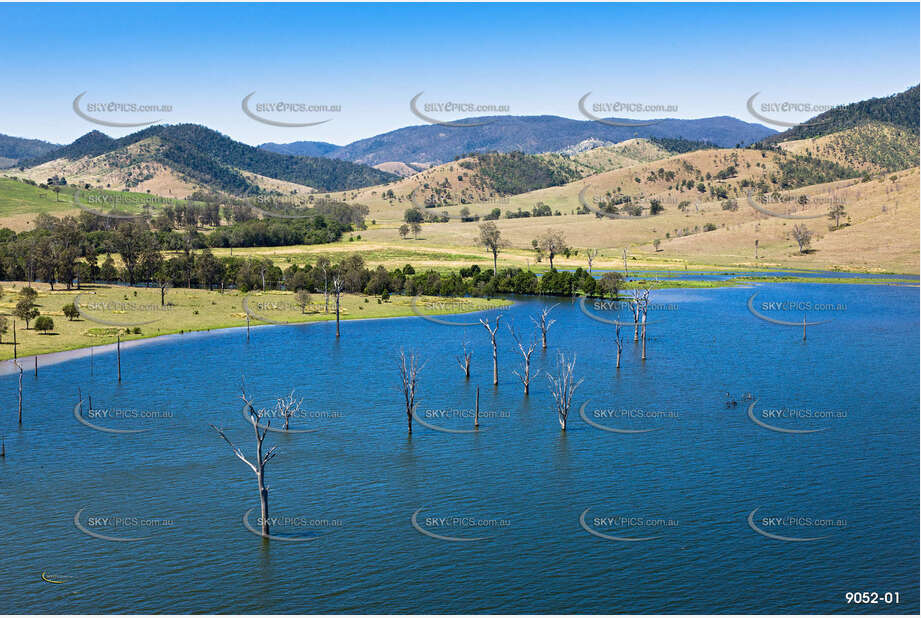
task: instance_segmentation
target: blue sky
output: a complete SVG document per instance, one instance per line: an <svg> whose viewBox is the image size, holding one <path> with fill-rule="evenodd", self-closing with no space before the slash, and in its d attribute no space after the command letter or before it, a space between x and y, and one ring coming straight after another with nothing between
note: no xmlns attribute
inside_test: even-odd
<svg viewBox="0 0 921 618"><path fill-rule="evenodd" d="M745 107L748 97L760 90L759 103L788 101L832 105L898 92L919 81L919 4L474 4L304 4L126 4L0 5L0 133L66 143L95 128L117 137L137 130L99 127L72 112L73 97L86 90L84 101L172 105L170 113L96 115L121 121L197 122L246 142L317 140L341 144L420 122L409 110L409 99L425 90L421 103L440 101L508 105L512 114L549 114L581 119L576 102L591 90L591 102L627 102L678 106L669 114L615 114L639 118L666 116L688 118L728 115L756 123ZM333 118L315 127L283 128L260 123L242 114L241 99L255 90L253 101L341 105L339 113L262 115L271 119L300 122ZM774 118L800 122L813 113L774 114ZM450 120L467 114L432 114Z"/></svg>

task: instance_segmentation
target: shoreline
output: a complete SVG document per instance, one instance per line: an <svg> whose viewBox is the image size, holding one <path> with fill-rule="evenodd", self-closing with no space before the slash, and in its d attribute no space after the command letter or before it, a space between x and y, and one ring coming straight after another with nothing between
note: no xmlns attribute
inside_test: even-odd
<svg viewBox="0 0 921 618"><path fill-rule="evenodd" d="M800 277L787 275L761 278L735 270L741 277L722 280L685 280L692 285L682 285L683 280L667 277L665 281L660 281L652 288L656 290L681 289L719 289L763 283L810 283L816 285L890 285L900 287L918 287L920 282L900 281L896 277L914 277L909 275L854 277ZM33 370L36 357L40 364L51 365L93 356L97 353L108 354L116 351L118 343L84 346L0 360L0 376L12 375L18 372L13 361L19 362L23 369L23 373ZM148 336L122 341L121 346L127 349L155 342L168 342L187 335L206 336L213 332L226 332L272 326L291 326L332 323L336 320L328 319L281 323L259 323L248 326L218 326L214 328L194 329ZM424 317L412 312L408 314L382 317L342 317L341 322L384 320L403 318ZM483 310L448 312L440 315L461 315L483 311ZM506 307L514 306L516 301L502 298L509 303ZM533 298L558 298L547 296L537 295ZM802 271L824 274L826 271ZM730 274L734 271L725 271L718 274ZM627 285L624 290L636 287ZM641 275L643 271L636 271L636 275Z"/></svg>
<svg viewBox="0 0 921 618"><path fill-rule="evenodd" d="M18 373L13 360L22 366L23 374L33 371L35 359L39 359L39 367L52 365L102 354L115 353L118 343L110 343L96 346L81 347L72 349L21 356L16 359L11 358L0 361L0 376L13 375ZM235 330L239 331L267 327L306 326L318 324L334 324L336 320L314 320L301 322L281 323L263 323L246 326L232 326L195 330L150 336L121 342L122 349L137 347L154 343L165 343L177 338L191 337L207 337L214 333L228 334ZM399 316L341 319L342 322L357 322L422 317L412 314ZM442 315L460 315L482 311L482 310L470 312L462 312ZM508 306L515 305L513 300Z"/></svg>

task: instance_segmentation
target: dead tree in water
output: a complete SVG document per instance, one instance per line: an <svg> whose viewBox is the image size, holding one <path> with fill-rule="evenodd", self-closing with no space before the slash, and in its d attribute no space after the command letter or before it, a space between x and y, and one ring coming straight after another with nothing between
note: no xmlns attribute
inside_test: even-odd
<svg viewBox="0 0 921 618"><path fill-rule="evenodd" d="M633 290L633 297L630 301L631 309L633 315L634 327L634 342L639 341L639 320L641 297L639 290Z"/></svg>
<svg viewBox="0 0 921 618"><path fill-rule="evenodd" d="M456 357L458 363L464 371L465 376L466 380L470 378L470 366L471 362L472 352L468 350L468 342L465 341L463 344L463 355L459 357Z"/></svg>
<svg viewBox="0 0 921 618"><path fill-rule="evenodd" d="M803 323L803 327L802 340L806 342L806 314L804 311Z"/></svg>
<svg viewBox="0 0 921 618"><path fill-rule="evenodd" d="M519 349L523 359L522 371L515 370L512 372L519 377L523 385L525 397L529 395L529 387L531 379L539 374L539 369L532 377L530 367L531 356L536 348L536 341L531 341L526 345L521 342L510 323L508 328L513 338Z"/></svg>
<svg viewBox="0 0 921 618"><path fill-rule="evenodd" d="M646 340L647 342L646 331L647 316L649 301L649 296L650 290L646 289L639 297L639 308L642 314L642 319L641 323L642 327L642 353L641 360L645 361L647 357L646 354Z"/></svg>
<svg viewBox="0 0 921 618"><path fill-rule="evenodd" d="M558 420L563 431L567 429L567 420L569 411L574 393L584 379L576 381L574 377L574 368L576 360L574 355L571 361L567 361L564 354L560 352L557 375L549 373L547 375L558 416Z"/></svg>
<svg viewBox="0 0 921 618"><path fill-rule="evenodd" d="M498 386L498 375L497 352L496 335L499 327L499 323L502 316L501 314L496 316L495 322L495 326L491 327L488 319L481 318L480 322L490 334L493 353L493 384Z"/></svg>
<svg viewBox="0 0 921 618"><path fill-rule="evenodd" d="M333 279L332 283L336 301L336 337L339 338L340 334L340 315L341 295L344 289L344 282L340 275L337 274Z"/></svg>
<svg viewBox="0 0 921 618"><path fill-rule="evenodd" d="M547 349L547 333L556 320L548 317L550 313L558 304L558 303L548 307L544 308L536 318L532 316L531 319L541 332L542 344L542 349Z"/></svg>
<svg viewBox="0 0 921 618"><path fill-rule="evenodd" d="M293 389L288 396L277 399L274 411L274 415L284 419L284 431L289 431L289 422L291 417L299 412L303 402L303 398L296 400L294 395L295 393Z"/></svg>
<svg viewBox="0 0 921 618"><path fill-rule="evenodd" d="M416 404L416 391L418 383L418 375L422 367L417 361L415 353L409 353L408 359L405 352L401 351L400 354L401 364L400 369L401 385L401 389L403 393L408 426L408 433L412 434L412 422Z"/></svg>
<svg viewBox="0 0 921 618"><path fill-rule="evenodd" d="M246 397L245 385L241 387L242 393L241 397L244 402L245 409L249 414L249 418L254 430L256 442L256 457L253 463L247 459L241 450L232 443L221 428L214 425L210 425L230 446L237 457L251 468L256 475L261 507L261 532L264 537L269 536L269 516L268 489L265 483L265 466L277 453L277 446L273 446L268 452L263 453L263 444L272 419L267 419L264 426L260 422L265 414L264 410L257 411L252 404L251 400Z"/></svg>
<svg viewBox="0 0 921 618"><path fill-rule="evenodd" d="M18 424L21 425L22 423L22 388L23 370L18 361L14 359L14 363L19 371L18 390Z"/></svg>
<svg viewBox="0 0 921 618"><path fill-rule="evenodd" d="M623 345L623 341L620 330L620 325L616 323L615 328L615 342L617 349L616 368L619 369L621 365L621 357Z"/></svg>
<svg viewBox="0 0 921 618"><path fill-rule="evenodd" d="M475 420L474 425L478 430L479 424L479 386L476 387L475 410Z"/></svg>

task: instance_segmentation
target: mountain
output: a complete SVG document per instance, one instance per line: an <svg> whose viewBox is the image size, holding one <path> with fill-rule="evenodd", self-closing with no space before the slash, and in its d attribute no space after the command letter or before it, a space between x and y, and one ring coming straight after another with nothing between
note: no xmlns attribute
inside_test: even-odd
<svg viewBox="0 0 921 618"><path fill-rule="evenodd" d="M299 141L286 144L282 144L270 142L259 145L259 148L281 154L299 156L322 157L326 156L335 151L341 149L341 146L325 142L313 141Z"/></svg>
<svg viewBox="0 0 921 618"><path fill-rule="evenodd" d="M43 155L60 147L59 145L40 140L23 138L16 137L0 134L0 168L11 167L15 165L20 159L26 159Z"/></svg>
<svg viewBox="0 0 921 618"><path fill-rule="evenodd" d="M157 175L167 174L189 186L239 195L256 192L275 181L326 191L352 189L389 182L397 177L368 166L346 161L314 157L284 155L246 145L201 125L181 124L153 126L119 139L114 139L95 130L81 137L68 146L22 162L27 168L45 165L49 172L59 168L47 167L53 162L83 161L80 166L59 166L62 174L78 172L95 179L116 169L121 172L115 181L129 187L135 187ZM294 192L296 187L285 187Z"/></svg>
<svg viewBox="0 0 921 618"><path fill-rule="evenodd" d="M911 131L917 135L919 131L919 110L921 106L919 102L919 86L914 86L902 92L890 96L870 99L834 108L816 116L799 125L788 130L765 138L762 143L767 145L782 142L824 136L872 122L885 123Z"/></svg>
<svg viewBox="0 0 921 618"><path fill-rule="evenodd" d="M576 120L554 116L495 116L463 120L485 124L469 127L456 127L437 125L420 125L407 127L355 142L327 152L326 156L371 165L399 161L409 164L441 164L470 153L519 151L528 154L562 151L586 140L617 143L636 137L657 138L681 138L688 140L709 142L713 146L728 147L740 144L747 145L772 135L775 131L762 125L749 123L727 116L690 120L664 119L652 125L635 127L614 126L592 120Z"/></svg>

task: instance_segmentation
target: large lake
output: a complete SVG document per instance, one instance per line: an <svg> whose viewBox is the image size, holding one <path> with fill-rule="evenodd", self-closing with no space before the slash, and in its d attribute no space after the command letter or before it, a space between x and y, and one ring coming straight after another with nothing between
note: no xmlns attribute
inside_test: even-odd
<svg viewBox="0 0 921 618"><path fill-rule="evenodd" d="M6 458L0 461L0 613L217 612L249 613L706 612L919 612L919 293L916 286L765 284L748 287L654 292L646 363L626 326L622 369L615 370L614 325L592 318L568 299L554 309L549 351L535 351L533 371L551 368L559 351L577 355L576 375L585 379L575 394L567 432L560 432L544 374L535 378L527 400L512 370L521 360L504 325L499 334L500 385L493 389L488 335L482 326L447 326L420 318L344 322L339 342L332 323L255 328L247 341L243 330L186 335L122 350L123 383L116 384L113 352L40 367L37 380L26 366L23 426L16 425L17 375L0 376ZM291 427L318 431L267 435L280 454L267 467L275 540L265 541L246 529L242 515L258 505L255 477L208 424L217 424L251 457L253 433L241 414L240 377L260 408L295 389L303 410ZM409 438L399 385L398 356L401 347L425 359L419 386L419 417L430 425L469 431L475 388L480 385L481 428L476 434L439 431L416 422ZM552 300L521 299L503 315L525 339L534 332L529 317ZM747 304L756 291L755 309L772 320L801 321L803 312L770 304L785 301L833 307L807 313L808 321L831 320L803 330L757 318ZM846 592L899 592L899 605L848 605ZM467 382L456 361L465 338L473 351L473 376ZM148 430L129 434L98 431L76 420L73 408L83 396L82 418L104 428ZM588 301L585 310L604 320L631 318ZM469 323L474 315L444 318Z"/></svg>

